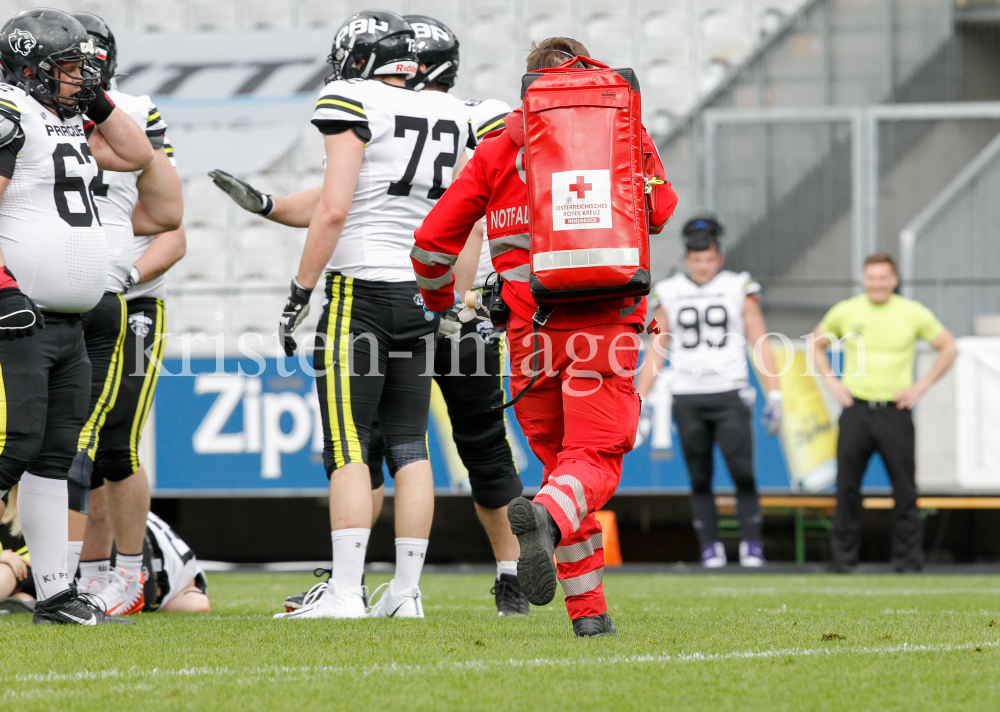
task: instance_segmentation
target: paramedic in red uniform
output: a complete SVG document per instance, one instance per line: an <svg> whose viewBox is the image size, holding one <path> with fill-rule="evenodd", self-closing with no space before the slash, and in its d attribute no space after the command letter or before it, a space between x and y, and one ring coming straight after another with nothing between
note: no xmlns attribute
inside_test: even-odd
<svg viewBox="0 0 1000 712"><path fill-rule="evenodd" d="M545 371L515 405L515 414L533 450L544 465L543 486L532 502L520 497L509 504L508 515L521 546L518 580L529 602L541 606L554 598L557 577L565 591L567 608L577 636L614 635L602 586L604 560L601 529L594 515L614 493L621 477L623 456L632 449L641 404L633 383L641 331L646 321L646 298L627 297L575 305L557 305L537 335L543 350L537 364ZM474 224L485 215L493 267L504 281L503 296L510 309L507 334L512 366L512 392L515 397L525 388L533 370L533 316L538 308L529 289L528 192L523 178L524 132L520 107L506 117L504 129L487 135L464 170L418 228L411 256L427 311L442 312L455 305L453 266ZM533 47L527 61L527 71L555 67L575 56L590 56L580 43L567 38L550 38ZM668 182L654 186L653 213L648 216L650 231L658 234L672 213L677 199ZM655 153L655 147L643 130L643 151ZM663 169L656 155L656 171L662 178Z"/></svg>

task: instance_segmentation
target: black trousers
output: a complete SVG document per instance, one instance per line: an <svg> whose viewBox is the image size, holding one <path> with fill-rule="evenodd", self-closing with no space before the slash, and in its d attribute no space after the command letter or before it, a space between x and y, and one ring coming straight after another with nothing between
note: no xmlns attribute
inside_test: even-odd
<svg viewBox="0 0 1000 712"><path fill-rule="evenodd" d="M892 564L896 571L920 571L923 561L923 531L918 509L915 476L915 439L911 410L897 408L894 404L882 405L856 400L854 404L843 411L839 422L837 492L837 504L833 522L832 547L835 566L841 569L852 569L858 562L860 543L861 481L871 456L876 452L880 453L890 477L895 501L893 522Z"/></svg>
<svg viewBox="0 0 1000 712"><path fill-rule="evenodd" d="M165 346L167 325L163 300L153 297L139 297L127 302L127 326L121 351L122 375L117 397L108 415L100 435L91 480L92 490L102 486L106 480L116 482L124 480L140 469L139 444L154 397Z"/></svg>
<svg viewBox="0 0 1000 712"><path fill-rule="evenodd" d="M495 334L489 322L474 320L462 325L459 340L438 334L435 351L435 379L439 385L448 409L453 438L462 461L468 471L472 498L481 506L494 509L502 507L523 493L523 485L515 465L507 437L503 411L491 408L503 403L502 373L504 364L502 335ZM384 448L377 422L373 427L368 459L373 490L385 483L382 468ZM395 468L390 456L386 457L393 475Z"/></svg>
<svg viewBox="0 0 1000 712"><path fill-rule="evenodd" d="M718 539L717 511L712 488L713 470L713 446L718 441L736 489L737 513L743 540L760 542L762 521L753 470L753 440L750 408L741 399L737 390L719 393L674 395L673 412L691 481L692 495L691 500L693 523L702 548L710 545Z"/></svg>
<svg viewBox="0 0 1000 712"><path fill-rule="evenodd" d="M45 328L28 337L10 341L0 341L0 382L4 391L0 395L0 437L5 441L0 457L0 490L7 490L19 481L23 472L51 479L66 479L76 451L79 435L87 417L91 380L91 365L85 348L81 315L45 312Z"/></svg>

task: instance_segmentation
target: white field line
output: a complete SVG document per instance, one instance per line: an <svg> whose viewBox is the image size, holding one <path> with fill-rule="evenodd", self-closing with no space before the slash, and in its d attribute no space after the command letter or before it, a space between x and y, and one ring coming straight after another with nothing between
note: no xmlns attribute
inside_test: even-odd
<svg viewBox="0 0 1000 712"><path fill-rule="evenodd" d="M305 675L329 674L353 676L369 676L379 674L428 674L438 672L494 671L501 667L508 669L578 667L585 665L625 665L765 659L789 657L821 657L847 655L874 655L912 653L935 653L1000 647L1000 640L980 643L915 645L906 643L901 645L880 647L847 647L775 649L759 651L736 651L725 653L692 653L606 656L589 658L540 658L443 662L433 665L415 665L392 663L361 666L261 666L245 668L209 667L171 669L154 668L145 670L134 668L123 670L115 668L64 674L54 672L14 676L13 681L23 683L70 682L171 676L178 677L272 676Z"/></svg>

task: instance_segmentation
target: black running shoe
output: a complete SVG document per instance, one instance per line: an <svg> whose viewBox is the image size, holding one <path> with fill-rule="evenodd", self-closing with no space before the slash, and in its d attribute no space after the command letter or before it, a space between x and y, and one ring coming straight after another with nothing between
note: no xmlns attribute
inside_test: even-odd
<svg viewBox="0 0 1000 712"><path fill-rule="evenodd" d="M617 631L608 613L597 616L592 616L577 618L572 621L574 632L577 637L599 637L609 635L616 635Z"/></svg>
<svg viewBox="0 0 1000 712"><path fill-rule="evenodd" d="M512 531L519 541L520 553L517 564L517 580L527 600L537 606L545 605L552 601L555 595L557 582L557 570L554 558L554 549L560 538L559 530L551 516L542 505L533 503L524 497L519 497L511 501L508 506L508 517Z"/></svg>
<svg viewBox="0 0 1000 712"><path fill-rule="evenodd" d="M316 584L304 593L291 595L285 599L284 604L287 613L311 604L317 601L326 591L329 585L329 581L332 574L332 570L319 567L313 570L314 576L319 577L326 575L327 579ZM365 579L364 574L362 577L362 587L364 587ZM367 595L364 600L367 607Z"/></svg>
<svg viewBox="0 0 1000 712"><path fill-rule="evenodd" d="M75 586L47 599L36 602L32 624L52 624L95 625L115 623L126 624L135 624L132 620L109 615L102 610L88 594L79 594Z"/></svg>
<svg viewBox="0 0 1000 712"><path fill-rule="evenodd" d="M497 615L502 617L515 616L527 616L531 614L528 602L520 588L516 576L509 574L501 574L496 580L491 592L495 597Z"/></svg>
<svg viewBox="0 0 1000 712"><path fill-rule="evenodd" d="M290 612L296 610L312 603L325 593L328 586L329 580L332 575L332 570L320 567L313 570L314 576L319 577L326 575L328 580L317 583L307 591L303 593L291 595L286 598L284 602L286 612Z"/></svg>
<svg viewBox="0 0 1000 712"><path fill-rule="evenodd" d="M9 613L33 613L35 606L35 600L23 600L13 596L6 598L0 599L0 612Z"/></svg>

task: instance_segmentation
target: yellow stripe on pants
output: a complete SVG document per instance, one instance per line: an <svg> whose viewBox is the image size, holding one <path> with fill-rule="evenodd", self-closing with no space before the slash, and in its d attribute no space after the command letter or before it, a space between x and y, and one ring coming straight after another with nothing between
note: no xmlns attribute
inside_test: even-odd
<svg viewBox="0 0 1000 712"><path fill-rule="evenodd" d="M104 382L102 390L93 410L80 433L77 449L87 452L87 456L93 461L98 447L100 431L106 420L107 415L114 406L119 392L122 377L123 347L127 325L127 308L125 300L121 294L117 294L120 311L120 327L111 361Z"/></svg>
<svg viewBox="0 0 1000 712"><path fill-rule="evenodd" d="M130 456L133 472L138 470L139 466L138 448L144 426L151 407L160 370L165 344L165 308L162 300L157 299L156 316L154 324L154 343L150 361L146 366L143 386L141 390L130 434Z"/></svg>

